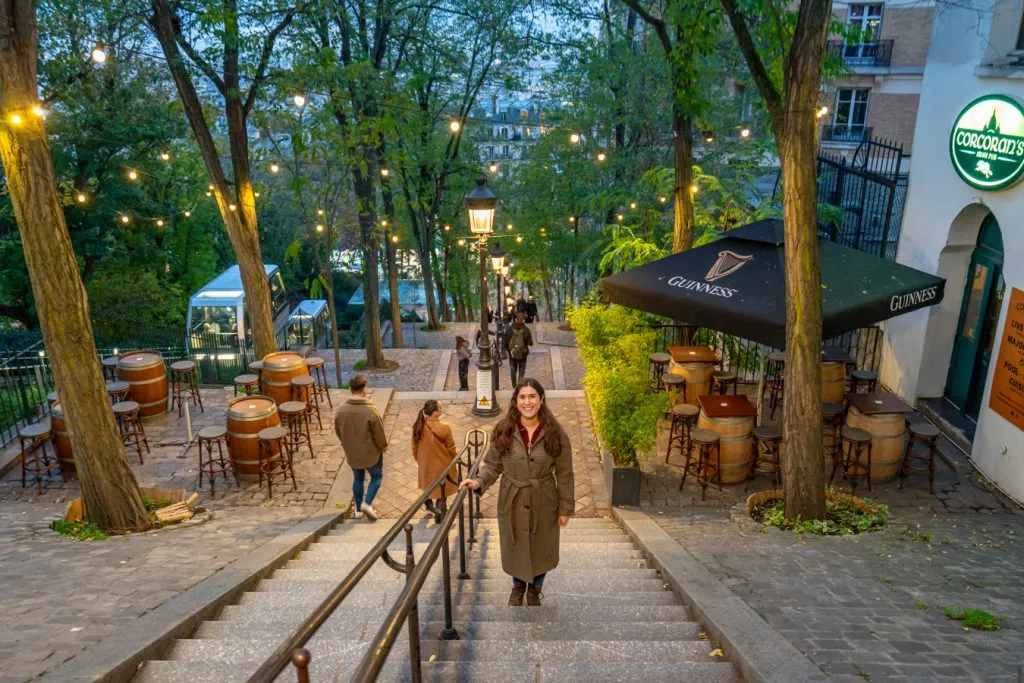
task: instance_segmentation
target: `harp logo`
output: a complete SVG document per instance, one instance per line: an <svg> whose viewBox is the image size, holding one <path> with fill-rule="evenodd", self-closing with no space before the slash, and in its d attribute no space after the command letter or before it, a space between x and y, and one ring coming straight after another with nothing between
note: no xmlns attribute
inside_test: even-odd
<svg viewBox="0 0 1024 683"><path fill-rule="evenodd" d="M752 260L752 255L743 256L727 250L719 252L718 258L706 275L704 279L708 282L715 282L728 276L736 272Z"/></svg>

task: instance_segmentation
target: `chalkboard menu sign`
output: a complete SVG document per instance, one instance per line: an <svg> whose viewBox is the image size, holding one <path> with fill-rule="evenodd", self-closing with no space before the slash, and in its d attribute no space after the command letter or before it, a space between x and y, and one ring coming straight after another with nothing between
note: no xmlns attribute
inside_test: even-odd
<svg viewBox="0 0 1024 683"><path fill-rule="evenodd" d="M1007 315L1000 342L996 368L994 373L989 407L1019 429L1024 431L1024 292L1014 288L1011 293Z"/></svg>

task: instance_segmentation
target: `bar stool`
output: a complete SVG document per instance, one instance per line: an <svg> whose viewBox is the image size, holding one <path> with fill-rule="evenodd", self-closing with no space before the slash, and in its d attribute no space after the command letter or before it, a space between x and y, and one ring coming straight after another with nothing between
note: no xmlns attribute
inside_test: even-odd
<svg viewBox="0 0 1024 683"><path fill-rule="evenodd" d="M311 414L315 412L318 422L319 428L323 429L320 413L319 399L315 387L315 381L311 376L305 375L291 378L291 390L292 400L303 402L307 408L307 412Z"/></svg>
<svg viewBox="0 0 1024 683"><path fill-rule="evenodd" d="M769 385L770 419L774 419L775 409L782 403L784 391L784 378L785 356L785 352L774 352L769 355L768 373L771 378Z"/></svg>
<svg viewBox="0 0 1024 683"><path fill-rule="evenodd" d="M290 474L293 484L293 490L297 490L297 485L295 479L291 452L286 441L287 432L285 428L278 426L261 429L257 435L259 459L259 485L262 486L264 475L267 479L268 491L268 498L272 498L273 477L280 476L286 481Z"/></svg>
<svg viewBox="0 0 1024 683"><path fill-rule="evenodd" d="M669 393L670 397L670 407L682 402L685 400L686 384L685 378L678 374L669 372L662 375L661 380L661 385L665 391ZM667 419L671 417L666 410L665 418Z"/></svg>
<svg viewBox="0 0 1024 683"><path fill-rule="evenodd" d="M932 424L925 422L915 422L908 425L909 436L900 470L900 480L898 488L902 491L904 484L904 480L910 471L928 472L929 478L929 494L933 493L933 489L935 469L935 456L939 434L939 430ZM914 445L919 442L927 448L927 455L916 455L913 450ZM914 466L915 464L926 463L927 467Z"/></svg>
<svg viewBox="0 0 1024 683"><path fill-rule="evenodd" d="M720 370L713 372L711 380L711 394L716 393L716 384L719 395L725 395L729 384L732 383L733 395L737 394L738 380L737 372Z"/></svg>
<svg viewBox="0 0 1024 683"><path fill-rule="evenodd" d="M688 452L679 490L682 490L688 474L694 474L702 489L701 501L706 500L706 490L709 483L713 481L721 489L720 474L721 464L720 435L710 429L697 429L690 432L691 442L696 446L697 458L696 464L692 462L693 451ZM716 456L715 464L711 463L711 453L713 449Z"/></svg>
<svg viewBox="0 0 1024 683"><path fill-rule="evenodd" d="M55 403L59 402L59 396L57 391L54 391L47 394L47 401L48 407L52 407Z"/></svg>
<svg viewBox="0 0 1024 683"><path fill-rule="evenodd" d="M234 396L237 396L240 390L247 396L258 394L259 390L260 380L258 376L253 374L244 374L234 377Z"/></svg>
<svg viewBox="0 0 1024 683"><path fill-rule="evenodd" d="M657 352L649 354L650 370L650 375L652 383L652 390L657 391L663 389L662 379L663 375L667 373L669 364L671 360L671 356L666 353Z"/></svg>
<svg viewBox="0 0 1024 683"><path fill-rule="evenodd" d="M781 481L781 465L780 458L781 434L779 429L773 426L758 426L753 429L752 458L745 488L748 492L750 480L757 474L770 474L772 484L778 486Z"/></svg>
<svg viewBox="0 0 1024 683"><path fill-rule="evenodd" d="M127 401L130 395L130 386L127 382L121 381L108 381L105 385L109 398L112 404Z"/></svg>
<svg viewBox="0 0 1024 683"><path fill-rule="evenodd" d="M326 365L324 359L320 357L313 356L305 359L306 366L315 380L315 390L318 396L325 398L330 408L333 408L326 372Z"/></svg>
<svg viewBox="0 0 1024 683"><path fill-rule="evenodd" d="M876 372L864 370L854 370L850 375L849 381L851 388L851 393L860 393L861 384L865 387L868 393L873 393L876 391L878 376Z"/></svg>
<svg viewBox="0 0 1024 683"><path fill-rule="evenodd" d="M122 401L114 404L113 410L116 417L122 442L126 447L134 444L140 459L140 464L144 464L142 446L145 445L146 453L150 452L148 442L140 416L140 405L134 401Z"/></svg>
<svg viewBox="0 0 1024 683"><path fill-rule="evenodd" d="M231 463L225 458L224 447L227 442L227 429L222 426L207 426L199 430L197 437L197 442L199 454L199 488L202 488L203 477L205 473L211 488L211 497L215 497L215 474L223 474L224 480L228 480L227 472L232 471ZM217 456L213 455L214 444L217 448Z"/></svg>
<svg viewBox="0 0 1024 683"><path fill-rule="evenodd" d="M868 491L871 491L871 461L872 435L865 430L844 426L841 431L843 454L841 458L835 461L829 481L831 483L838 467L842 465L843 475L851 484L851 495L855 495L856 488L859 476L864 476L867 481ZM861 456L866 451L866 465L860 462Z"/></svg>
<svg viewBox="0 0 1024 683"><path fill-rule="evenodd" d="M315 459L309 427L309 412L306 404L300 401L289 401L278 405L278 411L288 431L286 439L293 454L297 455L301 445L305 444L309 451L311 459Z"/></svg>
<svg viewBox="0 0 1024 683"><path fill-rule="evenodd" d="M841 454L841 431L843 427L846 409L844 405L839 403L826 403L822 405L823 419L823 444L825 452L830 454L834 466Z"/></svg>
<svg viewBox="0 0 1024 683"><path fill-rule="evenodd" d="M43 478L53 472L60 472L59 461L55 451L52 465L45 443L52 438L51 426L49 418L24 427L18 431L21 456L21 480L22 488L26 488L26 475L31 472L39 495L43 494Z"/></svg>
<svg viewBox="0 0 1024 683"><path fill-rule="evenodd" d="M260 360L249 362L248 367L251 374L255 374L258 379L260 388L260 392L262 392L262 376L264 361Z"/></svg>
<svg viewBox="0 0 1024 683"><path fill-rule="evenodd" d="M104 378L105 380L112 381L117 381L116 371L118 360L117 356L110 356L102 359L101 362Z"/></svg>
<svg viewBox="0 0 1024 683"><path fill-rule="evenodd" d="M196 364L192 361L177 361L170 365L172 383L171 388L171 401L170 410L174 409L177 402L179 418L182 414L184 399L187 398L192 404L200 406L201 412L205 412L202 403L199 386L199 378Z"/></svg>
<svg viewBox="0 0 1024 683"><path fill-rule="evenodd" d="M680 403L675 405L668 411L671 419L668 445L665 462L668 464L673 448L677 447L682 455L687 456L692 448L691 435L692 430L696 423L700 411L698 407L690 404Z"/></svg>

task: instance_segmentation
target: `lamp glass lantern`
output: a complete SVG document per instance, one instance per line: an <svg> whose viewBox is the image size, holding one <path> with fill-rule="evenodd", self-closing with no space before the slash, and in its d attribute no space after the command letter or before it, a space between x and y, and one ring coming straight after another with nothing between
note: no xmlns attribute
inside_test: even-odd
<svg viewBox="0 0 1024 683"><path fill-rule="evenodd" d="M490 257L492 262L492 266L495 271L500 273L505 266L505 257L507 252L502 248L498 242L495 242L490 251Z"/></svg>
<svg viewBox="0 0 1024 683"><path fill-rule="evenodd" d="M478 185L467 196L466 200L469 216L470 231L475 235L486 236L493 233L493 224L497 201L496 197L486 186L486 180L481 178L476 181Z"/></svg>

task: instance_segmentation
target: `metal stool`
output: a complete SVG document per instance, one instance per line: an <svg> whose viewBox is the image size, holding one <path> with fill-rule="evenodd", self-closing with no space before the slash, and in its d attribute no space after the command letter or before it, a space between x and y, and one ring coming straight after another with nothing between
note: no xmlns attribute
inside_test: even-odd
<svg viewBox="0 0 1024 683"><path fill-rule="evenodd" d="M685 400L686 384L685 378L678 374L669 372L662 375L661 380L661 385L665 391L669 393L670 397L670 407L682 402ZM666 420L671 417L668 410L665 414Z"/></svg>
<svg viewBox="0 0 1024 683"><path fill-rule="evenodd" d="M122 401L114 404L113 409L116 417L122 442L126 447L134 444L140 459L140 464L144 464L142 446L145 445L146 453L150 452L148 442L140 416L140 405L134 401Z"/></svg>
<svg viewBox="0 0 1024 683"><path fill-rule="evenodd" d="M262 394L262 376L264 361L260 360L249 362L248 366L250 373L256 375L258 379L259 383L260 391Z"/></svg>
<svg viewBox="0 0 1024 683"><path fill-rule="evenodd" d="M712 394L716 393L716 383L718 386L718 393L725 396L729 384L732 383L733 395L737 394L738 380L737 372L720 370L713 372L711 382L711 388L710 390Z"/></svg>
<svg viewBox="0 0 1024 683"><path fill-rule="evenodd" d="M846 409L843 404L835 403L826 403L822 405L823 419L823 445L826 454L829 454L834 466L841 454L841 431L843 426Z"/></svg>
<svg viewBox="0 0 1024 683"><path fill-rule="evenodd" d="M315 380L315 389L317 396L326 399L330 408L333 408L326 372L326 365L324 359L319 357L314 356L305 359L306 366Z"/></svg>
<svg viewBox="0 0 1024 683"><path fill-rule="evenodd" d="M21 486L25 489L27 473L31 472L39 494L43 494L43 478L51 472L60 472L59 461L55 451L52 465L45 443L52 438L50 419L46 419L37 423L25 426L18 431L21 456Z"/></svg>
<svg viewBox="0 0 1024 683"><path fill-rule="evenodd" d="M909 436L899 474L900 480L898 488L902 491L904 484L904 480L910 471L928 472L929 478L929 494L933 493L933 489L935 469L935 456L939 434L939 430L932 424L925 422L915 422L908 425ZM918 441L927 448L927 455L914 455L913 446ZM914 467L915 463L926 463L927 467Z"/></svg>
<svg viewBox="0 0 1024 683"><path fill-rule="evenodd" d="M192 361L177 361L170 365L172 383L171 388L171 401L170 410L174 409L177 402L179 418L182 414L184 398L188 399L192 404L200 406L201 412L205 412L202 403L199 386L199 378L196 364Z"/></svg>
<svg viewBox="0 0 1024 683"><path fill-rule="evenodd" d="M781 482L781 464L780 460L781 442L781 434L778 428L771 426L760 426L753 429L752 455L751 464L746 483L745 491L749 490L750 480L757 474L770 474L772 484L778 486Z"/></svg>
<svg viewBox="0 0 1024 683"><path fill-rule="evenodd" d="M666 353L652 353L649 355L650 369L650 375L652 383L652 390L657 391L663 389L662 378L664 374L668 371L668 367L672 357Z"/></svg>
<svg viewBox="0 0 1024 683"><path fill-rule="evenodd" d="M263 478L266 476L268 488L268 498L272 498L273 477L280 476L286 480L290 474L293 484L293 490L297 490L297 485L295 481L291 452L286 441L287 431L284 427L277 426L263 429L257 434L259 454L259 485L262 486Z"/></svg>
<svg viewBox="0 0 1024 683"><path fill-rule="evenodd" d="M256 375L250 374L242 374L234 378L234 396L237 396L240 390L247 396L259 393L260 378Z"/></svg>
<svg viewBox="0 0 1024 683"><path fill-rule="evenodd" d="M52 408L55 403L59 402L59 396L57 391L54 391L47 394L47 401L48 407Z"/></svg>
<svg viewBox="0 0 1024 683"><path fill-rule="evenodd" d="M866 389L867 393L873 393L876 391L878 376L875 372L863 370L854 370L850 375L849 380L851 393L860 393L860 387L863 385Z"/></svg>
<svg viewBox="0 0 1024 683"><path fill-rule="evenodd" d="M128 401L130 394L130 386L127 382L121 381L108 381L105 385L109 398L112 404Z"/></svg>
<svg viewBox="0 0 1024 683"><path fill-rule="evenodd" d="M288 431L287 440L292 453L297 455L301 445L305 444L309 451L311 459L315 459L309 427L309 412L306 404L300 401L289 401L278 405L278 411Z"/></svg>
<svg viewBox="0 0 1024 683"><path fill-rule="evenodd" d="M303 402L307 408L307 412L311 414L315 413L318 421L319 429L323 428L320 414L319 399L315 387L315 382L313 378L306 375L291 378L291 390L292 400Z"/></svg>
<svg viewBox="0 0 1024 683"><path fill-rule="evenodd" d="M841 431L841 435L843 452L841 458L835 461L829 481L830 485L840 464L843 470L842 476L850 482L851 488L851 495L855 495L856 488L859 476L864 476L867 480L867 487L871 492L871 459L872 435L865 430L844 426ZM860 462L861 456L866 451L866 465Z"/></svg>
<svg viewBox="0 0 1024 683"><path fill-rule="evenodd" d="M701 501L706 500L706 488L712 480L721 489L720 472L721 467L720 446L720 436L716 432L706 429L696 429L691 432L690 436L692 444L696 446L697 461L693 463L693 448L687 455L679 490L683 489L687 475L693 473L702 489ZM714 450L716 457L715 464L711 463L711 450Z"/></svg>
<svg viewBox="0 0 1024 683"><path fill-rule="evenodd" d="M211 488L211 497L215 497L215 474L223 474L226 482L228 478L227 473L232 470L231 464L225 457L224 448L227 442L227 429L222 426L207 426L199 430L197 437L197 442L199 454L199 488L202 488L203 477L205 473ZM215 444L219 453L215 457L212 452Z"/></svg>
<svg viewBox="0 0 1024 683"><path fill-rule="evenodd" d="M679 451L686 457L692 449L691 434L692 430L696 423L700 411L698 407L690 404L680 403L672 407L669 412L671 420L667 452L665 461L667 464L674 447L678 447Z"/></svg>
<svg viewBox="0 0 1024 683"><path fill-rule="evenodd" d="M101 362L104 378L105 380L112 381L117 381L116 369L118 364L118 357L116 356L102 358Z"/></svg>
<svg viewBox="0 0 1024 683"><path fill-rule="evenodd" d="M785 356L784 352L774 352L769 355L768 364L768 375L770 376L769 387L770 419L774 419L775 410L782 403L784 392L784 378Z"/></svg>

